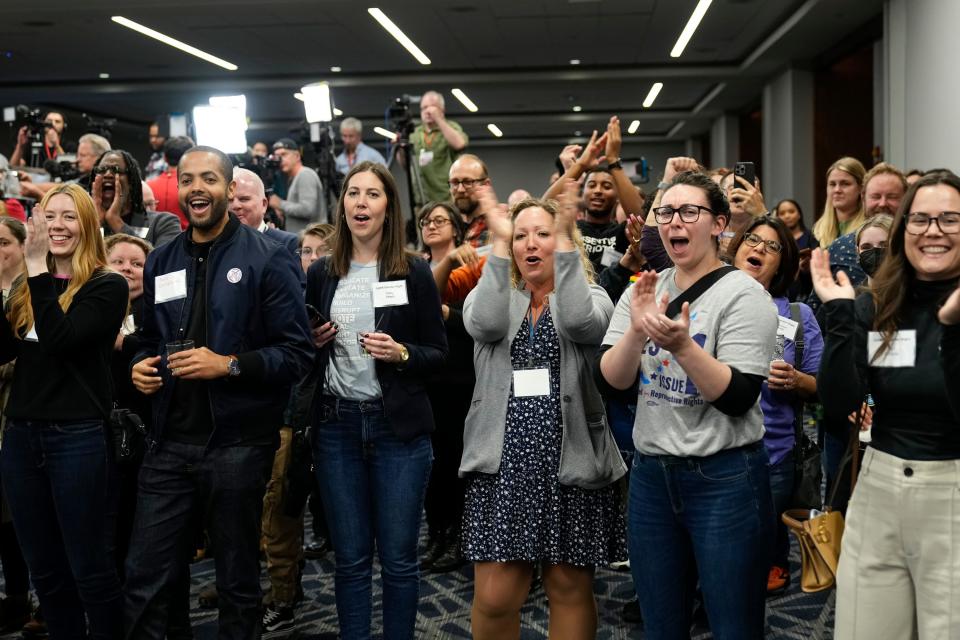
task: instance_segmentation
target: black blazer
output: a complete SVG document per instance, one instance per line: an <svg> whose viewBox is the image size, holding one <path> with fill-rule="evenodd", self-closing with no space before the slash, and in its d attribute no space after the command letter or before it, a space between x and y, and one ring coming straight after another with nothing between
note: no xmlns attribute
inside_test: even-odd
<svg viewBox="0 0 960 640"><path fill-rule="evenodd" d="M395 434L404 441L433 431L435 427L430 403L426 391L427 376L441 367L447 355L448 347L442 316L440 298L429 265L421 258L411 256L408 260L411 267L406 277L408 305L376 308L375 312L376 322L380 332L388 334L397 342L407 347L411 357L404 363L389 363L378 360L375 364L377 376L381 388L385 415ZM330 307L340 279L328 273L328 258L322 258L311 265L307 275L306 301L326 317L330 317ZM332 349L332 341L318 351L313 374L318 382L315 397L323 394L327 367ZM386 278L381 274L380 281L402 279L398 277ZM310 415L315 416L316 401Z"/></svg>

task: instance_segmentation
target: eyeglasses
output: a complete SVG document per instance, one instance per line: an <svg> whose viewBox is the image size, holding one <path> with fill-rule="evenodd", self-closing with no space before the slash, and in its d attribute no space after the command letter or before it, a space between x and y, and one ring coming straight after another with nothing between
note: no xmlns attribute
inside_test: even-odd
<svg viewBox="0 0 960 640"><path fill-rule="evenodd" d="M420 220L419 225L421 229L425 228L431 225L431 224L438 229L442 228L451 223L450 219L445 217L433 217L431 218L425 218Z"/></svg>
<svg viewBox="0 0 960 640"><path fill-rule="evenodd" d="M479 179L463 179L461 180L455 179L447 181L452 190L455 190L462 185L466 190L471 190L477 185L485 182L488 178L481 178Z"/></svg>
<svg viewBox="0 0 960 640"><path fill-rule="evenodd" d="M909 214L907 218L907 222L905 230L912 235L921 235L927 232L931 222L935 221L940 231L944 234L955 234L960 232L960 212L943 212L938 216L932 216L926 213L919 212Z"/></svg>
<svg viewBox="0 0 960 640"><path fill-rule="evenodd" d="M108 165L100 165L93 170L96 175L104 175L111 174L116 176L123 175L128 175L129 169L118 167L120 166Z"/></svg>
<svg viewBox="0 0 960 640"><path fill-rule="evenodd" d="M662 206L654 209L655 219L658 224L669 224L674 218L674 214L679 214L681 221L687 223L692 223L697 221L703 211L713 214L713 210L707 207L693 204L683 204L676 208L668 206Z"/></svg>
<svg viewBox="0 0 960 640"><path fill-rule="evenodd" d="M309 258L316 254L317 256L321 256L326 255L326 249L322 248L318 248L315 250L310 247L305 247L295 251L298 256Z"/></svg>
<svg viewBox="0 0 960 640"><path fill-rule="evenodd" d="M744 242L751 247L755 247L763 243L765 246L765 250L769 250L771 253L780 254L784 246L780 242L773 240L765 240L759 235L752 233L747 233L744 237Z"/></svg>

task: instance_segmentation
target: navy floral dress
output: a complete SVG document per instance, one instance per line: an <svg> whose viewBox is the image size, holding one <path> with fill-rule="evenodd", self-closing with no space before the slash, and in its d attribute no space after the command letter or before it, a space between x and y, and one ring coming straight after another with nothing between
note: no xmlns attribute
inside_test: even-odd
<svg viewBox="0 0 960 640"><path fill-rule="evenodd" d="M463 553L468 560L476 562L528 561L581 566L602 565L625 558L625 525L617 483L596 491L561 485L558 480L562 435L561 409L559 388L560 344L548 307L537 323L534 338L530 340L529 319L524 321L511 344L513 367L548 366L550 373L550 395L515 398L512 391L508 404L501 465L497 474L473 473L468 478L463 530Z"/></svg>

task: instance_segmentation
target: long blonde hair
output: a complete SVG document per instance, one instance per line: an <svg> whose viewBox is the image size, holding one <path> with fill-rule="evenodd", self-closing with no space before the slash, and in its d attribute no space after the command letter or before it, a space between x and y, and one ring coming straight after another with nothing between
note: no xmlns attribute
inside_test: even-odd
<svg viewBox="0 0 960 640"><path fill-rule="evenodd" d="M835 170L840 170L848 174L854 179L860 190L857 212L847 221L845 232L849 233L857 230L866 220L865 208L863 195L865 168L860 161L852 157L842 157L831 165L827 171L826 176L828 183L830 174ZM813 227L813 234L818 239L821 248L828 248L830 244L840 236L840 227L836 211L829 196L826 200L822 215Z"/></svg>
<svg viewBox="0 0 960 640"><path fill-rule="evenodd" d="M46 193L39 205L40 215L45 211L50 200L55 196L64 195L72 199L77 212L80 232L77 246L71 258L72 275L66 290L57 298L61 307L66 313L76 294L90 279L108 272L105 248L100 229L99 217L92 199L83 188L75 184L61 184ZM8 320L16 335L23 335L34 325L34 319L29 288L22 279L10 297L6 312ZM47 266L51 273L55 273L55 264L52 254L47 254Z"/></svg>
<svg viewBox="0 0 960 640"><path fill-rule="evenodd" d="M525 209L539 207L555 218L558 212L559 203L555 200L546 200L531 197L523 199L513 205L510 210L511 221L515 221L518 215ZM591 284L595 282L595 273L592 263L587 255L582 236L575 225L571 239L580 254L581 262L587 281ZM521 284L522 280L515 257L511 255L511 281L515 288Z"/></svg>

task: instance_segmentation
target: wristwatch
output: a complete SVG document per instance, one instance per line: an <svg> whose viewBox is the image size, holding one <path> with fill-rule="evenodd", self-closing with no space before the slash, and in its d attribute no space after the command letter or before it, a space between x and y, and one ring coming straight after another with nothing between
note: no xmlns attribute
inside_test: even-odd
<svg viewBox="0 0 960 640"><path fill-rule="evenodd" d="M410 355L409 351L405 345L401 344L400 347L400 362L404 363L409 361Z"/></svg>
<svg viewBox="0 0 960 640"><path fill-rule="evenodd" d="M607 168L610 172L615 169L622 169L622 162L620 158L614 160L607 163Z"/></svg>
<svg viewBox="0 0 960 640"><path fill-rule="evenodd" d="M241 371L239 361L237 357L231 354L228 361L228 377L236 377L240 375Z"/></svg>

